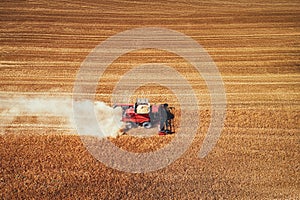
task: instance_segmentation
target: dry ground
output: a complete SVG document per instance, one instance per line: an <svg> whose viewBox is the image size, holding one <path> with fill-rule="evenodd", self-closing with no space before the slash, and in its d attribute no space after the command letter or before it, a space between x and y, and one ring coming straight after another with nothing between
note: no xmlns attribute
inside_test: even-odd
<svg viewBox="0 0 300 200"><path fill-rule="evenodd" d="M168 167L152 173L133 174L121 172L107 167L93 158L87 151L77 135L68 135L76 130L65 128L64 119L57 117L18 116L11 124L0 124L5 134L0 136L0 199L176 199L299 199L300 185L299 151L300 147L299 119L300 57L300 2L295 0L239 1L171 1L128 1L124 0L102 1L91 0L83 1L55 1L17 0L0 2L0 93L1 99L18 95L45 95L70 97L77 71L85 58L92 49L102 41L117 33L131 28L152 26L170 28L181 32L191 37L202 45L215 60L224 81L228 104L224 130L216 146L210 154L203 159L198 159L198 153L209 124L210 113L208 92L205 83L189 63L174 54L151 49L132 52L120 57L107 69L97 90L97 99L109 103L111 93L120 76L138 64L149 63L164 63L178 70L189 82L195 91L201 105L201 118L202 122L197 135L191 146L183 156ZM138 139L127 135L111 140L121 148L135 152L144 152L156 150L170 141L173 136ZM167 102L178 107L178 103L172 92L156 85L141 87L135 94L151 98L153 102ZM163 90L167 95L159 95ZM2 112L1 119L6 117Z"/></svg>

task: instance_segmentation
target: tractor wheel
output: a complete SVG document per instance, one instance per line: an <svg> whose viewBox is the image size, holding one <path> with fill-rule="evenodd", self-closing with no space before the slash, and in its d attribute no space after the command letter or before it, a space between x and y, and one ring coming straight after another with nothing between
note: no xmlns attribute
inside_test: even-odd
<svg viewBox="0 0 300 200"><path fill-rule="evenodd" d="M134 128L134 124L131 122L126 122L126 126L125 124L127 130Z"/></svg>
<svg viewBox="0 0 300 200"><path fill-rule="evenodd" d="M143 125L144 128L148 129L152 127L152 124L149 122L144 122Z"/></svg>

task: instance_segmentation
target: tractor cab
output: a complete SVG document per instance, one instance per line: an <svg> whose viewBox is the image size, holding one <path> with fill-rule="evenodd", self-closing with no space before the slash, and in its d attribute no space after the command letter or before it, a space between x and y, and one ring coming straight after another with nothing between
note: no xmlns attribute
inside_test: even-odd
<svg viewBox="0 0 300 200"><path fill-rule="evenodd" d="M150 112L150 104L148 99L137 99L137 100L134 107L135 108L135 112L138 114L149 114Z"/></svg>

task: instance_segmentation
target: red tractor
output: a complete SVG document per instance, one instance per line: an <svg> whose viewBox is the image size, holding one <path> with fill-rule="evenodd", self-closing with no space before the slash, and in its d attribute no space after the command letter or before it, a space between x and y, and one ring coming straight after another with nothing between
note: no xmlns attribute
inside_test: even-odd
<svg viewBox="0 0 300 200"><path fill-rule="evenodd" d="M169 104L150 105L148 99L137 99L136 104L114 104L114 108L118 107L122 107L122 120L126 125L126 129L128 130L135 127L142 126L147 129L151 128L159 124L160 134L167 134L174 133L174 116L173 112L174 108L167 105Z"/></svg>

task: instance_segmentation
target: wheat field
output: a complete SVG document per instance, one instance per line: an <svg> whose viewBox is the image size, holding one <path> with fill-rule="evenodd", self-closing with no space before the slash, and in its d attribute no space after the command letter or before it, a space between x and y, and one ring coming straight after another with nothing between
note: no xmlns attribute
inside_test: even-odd
<svg viewBox="0 0 300 200"><path fill-rule="evenodd" d="M117 0L101 1L91 0L81 1L18 0L14 1L1 1L0 6L0 169L0 199L299 199L300 191L300 133L299 129L300 99L300 4L298 0L234 1L198 1L194 0L180 1L139 1ZM187 116L201 121L193 142L181 157L165 168L150 173L128 173L111 168L98 161L87 151L76 131L61 110L68 106L68 99L72 99L74 83L78 71L83 61L96 46L110 37L123 31L143 27L154 27L165 28L181 32L199 43L209 54L214 61L223 79L227 102L225 123L220 137L215 147L205 158L200 159L198 154L210 123L211 112L209 91L204 80L189 62L176 54L156 49L142 49L130 52L119 57L106 69L96 89L96 100L105 102L110 105L111 94L119 79L128 71L139 65L147 63L163 63L177 70L190 84L201 107L199 116ZM128 134L108 140L122 149L132 152L151 152L163 147L174 139L174 135L161 136L155 135L148 138L135 137ZM139 96L150 98L151 102L167 102L176 108L175 118L177 127L180 120L180 107L176 95L167 88L155 85L143 85L130 97L132 101ZM42 113L25 113L17 109L22 98L26 104L30 98L43 98L39 102L55 111L53 115ZM47 99L53 99L61 104L64 108L53 108Z"/></svg>

